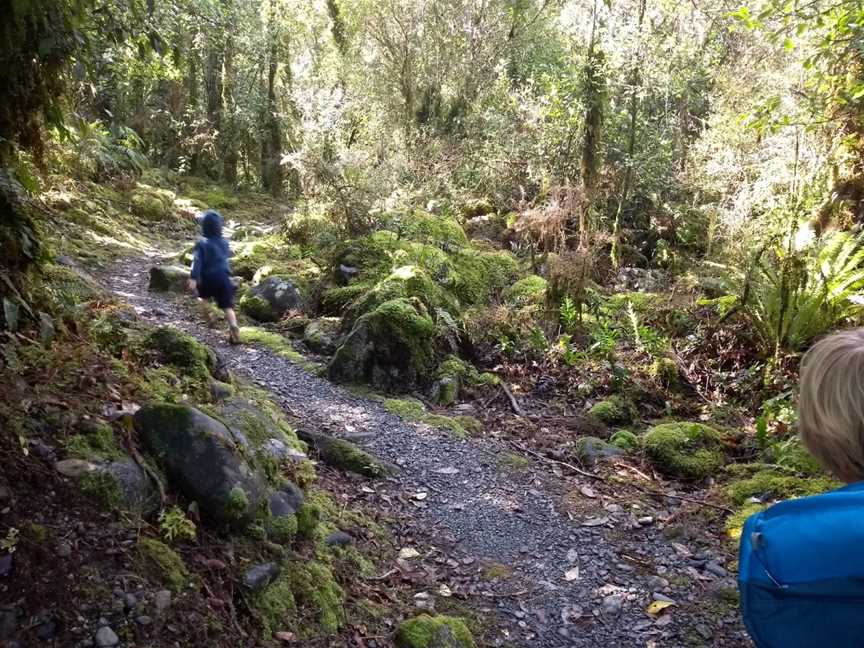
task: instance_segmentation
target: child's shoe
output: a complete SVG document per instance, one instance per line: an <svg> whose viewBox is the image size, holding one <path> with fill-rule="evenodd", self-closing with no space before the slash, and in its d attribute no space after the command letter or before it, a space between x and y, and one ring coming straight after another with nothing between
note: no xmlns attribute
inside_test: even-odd
<svg viewBox="0 0 864 648"><path fill-rule="evenodd" d="M233 345L237 345L241 344L239 327L235 326L231 326L229 329L229 344Z"/></svg>

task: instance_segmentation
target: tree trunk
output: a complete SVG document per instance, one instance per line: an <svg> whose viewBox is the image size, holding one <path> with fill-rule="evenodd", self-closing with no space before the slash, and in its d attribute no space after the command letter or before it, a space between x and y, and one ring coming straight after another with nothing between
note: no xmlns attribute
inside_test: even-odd
<svg viewBox="0 0 864 648"><path fill-rule="evenodd" d="M228 8L227 15L229 22L226 32L222 78L223 125L220 137L220 150L223 164L222 173L222 180L233 187L237 183L238 152L238 137L235 111L234 90L235 77L234 62L235 43L231 26L231 0L227 0L226 4Z"/></svg>
<svg viewBox="0 0 864 648"><path fill-rule="evenodd" d="M279 38L275 27L272 22L268 25L269 35L267 88L264 121L264 128L261 147L261 179L263 189L272 195L278 197L282 192L283 176L281 162L282 133L278 117L278 110L275 87L278 68L279 46ZM275 3L271 0L271 10Z"/></svg>
<svg viewBox="0 0 864 648"><path fill-rule="evenodd" d="M214 36L209 46L204 73L204 82L206 97L207 116L210 130L218 143L221 139L223 104L222 66L224 54L220 36ZM218 177L218 171L214 168L209 168L207 173L212 177ZM221 147L217 146L217 152Z"/></svg>

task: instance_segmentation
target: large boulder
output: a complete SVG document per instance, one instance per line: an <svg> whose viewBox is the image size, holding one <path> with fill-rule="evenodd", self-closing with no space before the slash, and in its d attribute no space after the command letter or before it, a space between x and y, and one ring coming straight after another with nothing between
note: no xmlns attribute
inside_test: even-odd
<svg viewBox="0 0 864 648"><path fill-rule="evenodd" d="M133 214L145 220L164 220L172 215L176 194L170 191L145 184L139 183L130 197L130 207Z"/></svg>
<svg viewBox="0 0 864 648"><path fill-rule="evenodd" d="M338 347L339 331L341 324L341 318L322 318L312 321L305 327L303 339L306 346L314 352L325 355L332 355Z"/></svg>
<svg viewBox="0 0 864 648"><path fill-rule="evenodd" d="M170 364L189 376L202 377L208 377L212 373L217 379L217 358L213 352L193 337L173 327L161 327L152 331L143 341L142 346L157 355L160 361L166 364Z"/></svg>
<svg viewBox="0 0 864 648"><path fill-rule="evenodd" d="M329 377L334 381L352 383L367 382L386 390L405 391L427 381L434 368L434 324L427 311L419 301L401 298L385 302L370 312L359 318L328 366Z"/></svg>
<svg viewBox="0 0 864 648"><path fill-rule="evenodd" d="M149 282L149 290L164 292L168 291L175 292L182 292L186 290L186 286L191 274L187 268L176 266L156 266L150 269Z"/></svg>
<svg viewBox="0 0 864 648"><path fill-rule="evenodd" d="M287 312L299 309L302 304L302 298L295 284L289 280L276 276L269 276L258 285L251 288L241 299L240 308L247 315L258 321L265 322L276 322Z"/></svg>
<svg viewBox="0 0 864 648"><path fill-rule="evenodd" d="M135 427L149 451L156 456L164 467L169 477L186 496L198 502L201 510L206 516L218 522L237 526L251 521L266 497L264 478L246 462L232 434L224 424L191 407L160 403L146 406L137 412L134 417Z"/></svg>

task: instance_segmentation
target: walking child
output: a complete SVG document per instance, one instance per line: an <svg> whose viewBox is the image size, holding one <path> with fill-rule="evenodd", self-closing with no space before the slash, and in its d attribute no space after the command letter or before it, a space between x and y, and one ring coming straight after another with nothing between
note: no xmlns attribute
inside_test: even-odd
<svg viewBox="0 0 864 648"><path fill-rule="evenodd" d="M223 222L219 213L213 210L207 210L201 219L202 237L196 244L194 250L194 258L189 283L190 290L197 293L199 298L203 300L213 299L224 312L229 325L229 344L240 344L239 331L234 307L234 287L231 281L229 264L230 250L228 243L222 235Z"/></svg>

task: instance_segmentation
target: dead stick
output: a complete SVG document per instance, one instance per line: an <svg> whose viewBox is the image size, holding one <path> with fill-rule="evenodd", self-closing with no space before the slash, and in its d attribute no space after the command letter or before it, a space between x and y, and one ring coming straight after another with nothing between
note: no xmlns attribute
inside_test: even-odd
<svg viewBox="0 0 864 648"><path fill-rule="evenodd" d="M518 449L549 463L557 464L567 468L574 472L583 476L601 481L605 481L603 477L583 470L569 463L554 459L532 450L515 442L511 442L512 445Z"/></svg>
<svg viewBox="0 0 864 648"><path fill-rule="evenodd" d="M521 417L525 417L526 415L525 411L520 407L513 394L504 381L501 381L500 385L502 390L508 398L510 402L512 408L516 415Z"/></svg>

